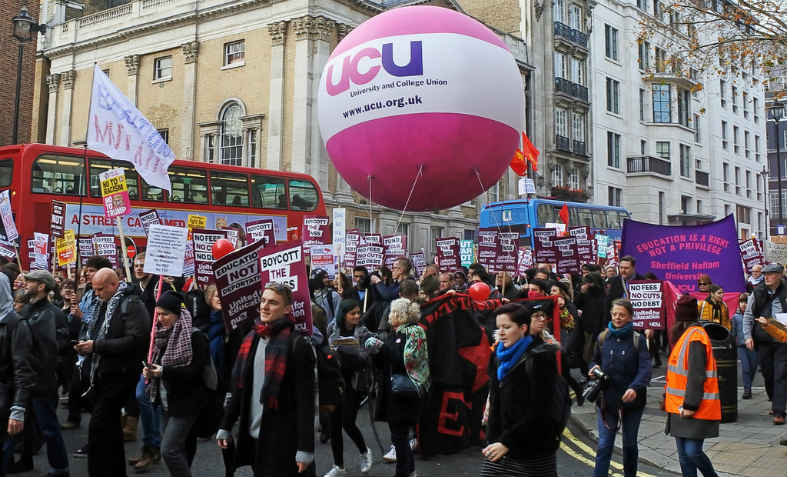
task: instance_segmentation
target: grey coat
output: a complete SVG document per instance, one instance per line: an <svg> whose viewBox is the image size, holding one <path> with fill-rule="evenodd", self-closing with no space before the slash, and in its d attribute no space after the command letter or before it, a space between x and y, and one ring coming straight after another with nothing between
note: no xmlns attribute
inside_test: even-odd
<svg viewBox="0 0 788 477"><path fill-rule="evenodd" d="M689 348L687 385L683 407L688 410L698 410L703 394L703 384L705 380L706 364L706 354L704 345L697 341L691 343ZM715 421L691 418L683 418L676 414L668 413L667 417L665 433L675 437L700 440L719 436L719 421Z"/></svg>

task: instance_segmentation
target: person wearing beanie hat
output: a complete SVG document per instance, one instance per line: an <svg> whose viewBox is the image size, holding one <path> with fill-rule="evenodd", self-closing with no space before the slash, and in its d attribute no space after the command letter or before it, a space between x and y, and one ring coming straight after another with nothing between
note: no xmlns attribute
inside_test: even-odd
<svg viewBox="0 0 788 477"><path fill-rule="evenodd" d="M163 429L160 453L171 475L190 477L194 452L187 449L196 449L196 434L192 430L208 396L208 390L203 378L203 370L210 362L210 354L207 336L198 329L193 327L191 314L182 306L182 297L175 292L167 291L157 299L155 311L157 316L152 360L143 370L143 376L148 380L146 394L153 406L159 406L163 412ZM147 451L150 455L148 461L152 459L159 451L146 446L143 450L143 460ZM145 466L135 466L135 471Z"/></svg>
<svg viewBox="0 0 788 477"><path fill-rule="evenodd" d="M671 341L675 342L669 355L665 389L665 410L667 414L666 433L675 438L682 475L697 475L698 469L705 476L717 476L709 457L703 451L703 440L719 436L719 425L722 417L716 361L713 355L711 341L706 331L698 322L697 299L688 295L684 295L679 298L676 308L676 323L671 330Z"/></svg>

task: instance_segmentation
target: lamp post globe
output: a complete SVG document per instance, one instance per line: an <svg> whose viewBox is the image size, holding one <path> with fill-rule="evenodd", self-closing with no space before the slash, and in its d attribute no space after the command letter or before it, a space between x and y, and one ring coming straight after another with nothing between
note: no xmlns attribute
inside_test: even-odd
<svg viewBox="0 0 788 477"><path fill-rule="evenodd" d="M28 13L27 7L22 6L19 14L12 18L12 34L19 42L24 43L32 41L34 31L37 31L38 26L33 18Z"/></svg>

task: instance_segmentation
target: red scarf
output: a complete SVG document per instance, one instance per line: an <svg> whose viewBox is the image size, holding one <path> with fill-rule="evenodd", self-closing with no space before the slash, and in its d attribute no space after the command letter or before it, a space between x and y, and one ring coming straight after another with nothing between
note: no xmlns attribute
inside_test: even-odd
<svg viewBox="0 0 788 477"><path fill-rule="evenodd" d="M287 318L283 318L266 323L256 319L254 330L247 335L241 345L233 369L232 375L237 387L242 390L249 374L253 360L248 358L256 338L269 338L265 351L265 383L259 400L266 408L278 409L279 405L278 398L282 381L287 368L287 360L290 347L290 337L293 327L292 322Z"/></svg>

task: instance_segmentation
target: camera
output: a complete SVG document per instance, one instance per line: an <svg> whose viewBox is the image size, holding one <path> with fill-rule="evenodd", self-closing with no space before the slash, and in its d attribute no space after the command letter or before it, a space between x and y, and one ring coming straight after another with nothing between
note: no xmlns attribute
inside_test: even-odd
<svg viewBox="0 0 788 477"><path fill-rule="evenodd" d="M607 385L609 378L600 368L594 368L591 372L591 380L586 385L582 393L584 399L590 402L596 402L600 393Z"/></svg>

